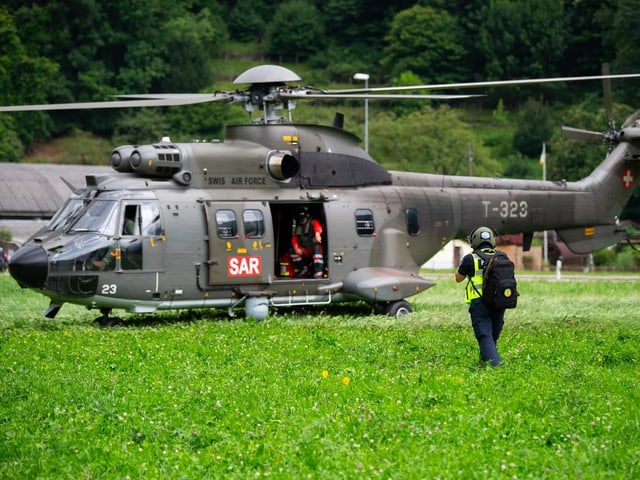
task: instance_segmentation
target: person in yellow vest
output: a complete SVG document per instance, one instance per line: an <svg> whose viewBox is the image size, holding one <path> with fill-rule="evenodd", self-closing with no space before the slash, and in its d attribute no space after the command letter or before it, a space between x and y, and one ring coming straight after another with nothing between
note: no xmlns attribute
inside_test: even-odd
<svg viewBox="0 0 640 480"><path fill-rule="evenodd" d="M467 279L467 284L465 290L465 300L469 307L469 312L474 333L480 349L480 358L482 362L489 362L493 366L502 366L502 361L497 349L497 343L503 328L505 310L493 308L481 301L483 280L483 272L486 262L475 252L480 251L486 256L495 255L495 234L493 230L487 227L481 226L470 232L468 239L473 251L462 258L458 269L455 274L455 278L458 283Z"/></svg>

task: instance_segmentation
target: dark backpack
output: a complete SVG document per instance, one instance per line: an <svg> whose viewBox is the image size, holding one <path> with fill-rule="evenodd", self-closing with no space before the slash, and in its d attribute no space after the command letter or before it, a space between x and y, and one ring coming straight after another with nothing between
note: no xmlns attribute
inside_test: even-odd
<svg viewBox="0 0 640 480"><path fill-rule="evenodd" d="M515 277L514 264L504 252L496 251L495 254L489 255L478 250L475 253L484 261L482 301L493 308L500 309L516 308L519 294L517 290L517 283Z"/></svg>

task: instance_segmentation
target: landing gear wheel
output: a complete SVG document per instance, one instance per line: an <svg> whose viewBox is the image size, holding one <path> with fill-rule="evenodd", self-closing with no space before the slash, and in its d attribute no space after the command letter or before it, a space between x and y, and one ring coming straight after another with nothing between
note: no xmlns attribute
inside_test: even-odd
<svg viewBox="0 0 640 480"><path fill-rule="evenodd" d="M395 317L403 317L408 315L413 312L413 308L408 302L404 300L399 301L391 302L387 304L384 311L388 316Z"/></svg>
<svg viewBox="0 0 640 480"><path fill-rule="evenodd" d="M95 321L98 324L103 327L119 327L125 325L121 318L113 317L108 317L112 309L101 309L101 316L96 318Z"/></svg>

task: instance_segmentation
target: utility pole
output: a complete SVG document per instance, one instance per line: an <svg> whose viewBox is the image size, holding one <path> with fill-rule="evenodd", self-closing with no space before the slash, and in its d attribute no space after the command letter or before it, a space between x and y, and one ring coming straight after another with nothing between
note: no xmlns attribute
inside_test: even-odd
<svg viewBox="0 0 640 480"><path fill-rule="evenodd" d="M364 148L367 153L368 151L369 142L368 137L368 99L365 99L364 104L365 111L364 114L365 129L364 138ZM364 81L365 90L369 89L368 88L368 83L370 75L366 73L356 73L353 77L354 80Z"/></svg>

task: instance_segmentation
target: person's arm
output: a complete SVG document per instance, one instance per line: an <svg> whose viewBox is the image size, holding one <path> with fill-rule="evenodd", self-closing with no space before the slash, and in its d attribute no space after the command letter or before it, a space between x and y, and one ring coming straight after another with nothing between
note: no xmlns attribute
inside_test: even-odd
<svg viewBox="0 0 640 480"><path fill-rule="evenodd" d="M313 221L312 219L312 227L314 234L314 240L318 243L322 244L322 237L323 229L322 225L318 220L314 219Z"/></svg>
<svg viewBox="0 0 640 480"><path fill-rule="evenodd" d="M458 269L455 273L455 280L459 283L466 279L468 276L472 276L474 272L473 258L471 254L468 254L463 257L461 261Z"/></svg>
<svg viewBox="0 0 640 480"><path fill-rule="evenodd" d="M299 255L302 255L302 251L301 247L299 243L298 236L296 235L292 235L291 242L292 248L295 253Z"/></svg>

